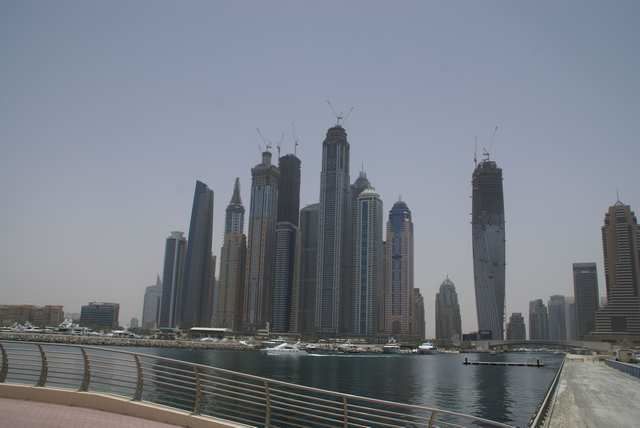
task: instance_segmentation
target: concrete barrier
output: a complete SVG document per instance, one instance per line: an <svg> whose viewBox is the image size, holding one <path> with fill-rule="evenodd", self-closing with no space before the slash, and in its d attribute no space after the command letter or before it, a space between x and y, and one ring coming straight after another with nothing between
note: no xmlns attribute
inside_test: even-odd
<svg viewBox="0 0 640 428"><path fill-rule="evenodd" d="M608 366L616 369L626 373L637 378L640 378L640 365L631 364L617 361L612 359L608 359L604 361Z"/></svg>
<svg viewBox="0 0 640 428"><path fill-rule="evenodd" d="M6 398L88 408L140 418L190 428L245 428L250 426L215 418L193 415L187 412L146 402L134 401L112 395L89 392L79 392L63 389L37 387L0 383L0 398Z"/></svg>

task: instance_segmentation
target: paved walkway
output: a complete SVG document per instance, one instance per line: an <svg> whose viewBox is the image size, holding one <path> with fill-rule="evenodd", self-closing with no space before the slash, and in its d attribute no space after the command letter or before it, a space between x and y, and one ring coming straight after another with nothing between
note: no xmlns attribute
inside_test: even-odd
<svg viewBox="0 0 640 428"><path fill-rule="evenodd" d="M568 354L559 382L555 403L550 413L549 427L640 427L640 380L608 366L588 356L577 356Z"/></svg>
<svg viewBox="0 0 640 428"><path fill-rule="evenodd" d="M30 428L34 427L51 428L109 428L113 427L128 428L175 428L175 426L134 417L105 412L91 409L38 402L0 398L0 428Z"/></svg>

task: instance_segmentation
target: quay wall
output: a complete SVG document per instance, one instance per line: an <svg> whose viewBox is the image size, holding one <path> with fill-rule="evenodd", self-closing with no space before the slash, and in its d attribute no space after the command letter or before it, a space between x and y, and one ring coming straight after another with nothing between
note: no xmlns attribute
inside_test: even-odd
<svg viewBox="0 0 640 428"><path fill-rule="evenodd" d="M612 359L608 359L604 361L608 366L616 369L635 377L640 379L640 365L635 364L631 364L618 361Z"/></svg>

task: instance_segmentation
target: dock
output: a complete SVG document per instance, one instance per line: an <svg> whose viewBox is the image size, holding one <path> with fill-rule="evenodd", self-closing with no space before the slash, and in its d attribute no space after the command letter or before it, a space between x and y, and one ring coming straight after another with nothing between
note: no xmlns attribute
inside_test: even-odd
<svg viewBox="0 0 640 428"><path fill-rule="evenodd" d="M463 365L493 366L510 366L533 367L544 367L544 363L538 359L534 362L511 362L489 361L469 361L466 356Z"/></svg>

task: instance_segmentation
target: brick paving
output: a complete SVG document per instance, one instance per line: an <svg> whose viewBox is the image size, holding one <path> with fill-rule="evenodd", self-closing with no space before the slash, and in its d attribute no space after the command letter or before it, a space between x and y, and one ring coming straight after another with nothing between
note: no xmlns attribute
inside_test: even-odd
<svg viewBox="0 0 640 428"><path fill-rule="evenodd" d="M98 410L47 403L0 398L0 428L83 428L87 427L94 428L175 428L175 426L167 424L129 416L111 413Z"/></svg>

